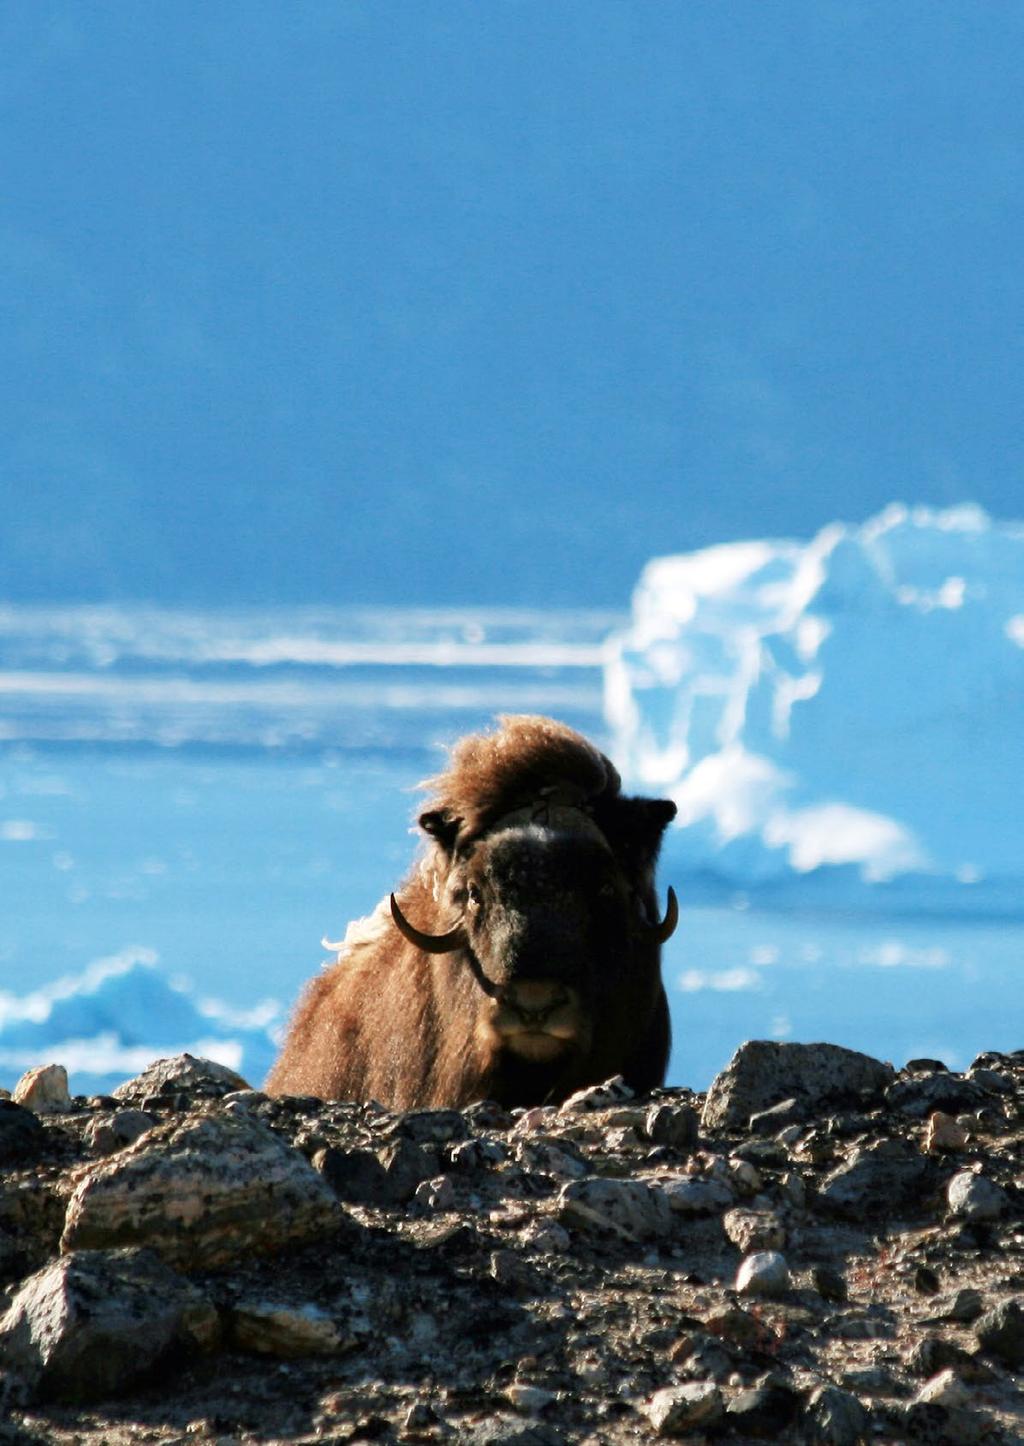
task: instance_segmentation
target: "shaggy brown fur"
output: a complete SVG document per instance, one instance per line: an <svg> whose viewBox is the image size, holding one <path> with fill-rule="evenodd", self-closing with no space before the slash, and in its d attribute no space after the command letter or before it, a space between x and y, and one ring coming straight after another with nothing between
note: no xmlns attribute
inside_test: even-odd
<svg viewBox="0 0 1024 1446"><path fill-rule="evenodd" d="M433 794L419 821L427 837L426 852L398 892L402 913L420 929L440 935L468 908L475 883L495 890L490 926L480 925L470 949L440 955L425 953L397 932L385 898L371 917L350 926L337 961L306 987L267 1087L272 1092L379 1101L393 1108L457 1106L488 1096L509 1105L564 1098L571 1090L621 1072L640 1090L662 1082L669 1049L668 1012L660 977L659 946L651 943L649 925L657 919L653 872L662 831L676 809L665 801L624 798L613 764L580 734L548 718L502 717L500 731L466 738L454 748L448 770L425 784ZM554 1059L523 1057L524 1044L512 1049L501 1027L502 998L487 997L470 967L478 965L513 1004L523 991L564 993L567 1042L531 1035L532 1047L555 1052ZM543 969L523 962L540 932ZM530 875L521 898L513 895L525 872Z"/></svg>

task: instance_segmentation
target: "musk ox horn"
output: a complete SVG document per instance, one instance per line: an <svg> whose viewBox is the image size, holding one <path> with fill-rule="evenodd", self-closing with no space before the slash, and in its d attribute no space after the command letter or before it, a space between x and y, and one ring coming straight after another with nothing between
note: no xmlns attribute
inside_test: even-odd
<svg viewBox="0 0 1024 1446"><path fill-rule="evenodd" d="M401 911L396 898L393 892L390 897L391 914L397 927L406 939L424 952L435 954L447 953L468 946L468 941L462 922L443 935L432 935L420 931L407 921Z"/></svg>
<svg viewBox="0 0 1024 1446"><path fill-rule="evenodd" d="M652 926L651 932L659 943L665 943L674 932L677 926L679 915L679 910L677 898L674 889L669 885L667 893L667 905L665 917L659 924Z"/></svg>

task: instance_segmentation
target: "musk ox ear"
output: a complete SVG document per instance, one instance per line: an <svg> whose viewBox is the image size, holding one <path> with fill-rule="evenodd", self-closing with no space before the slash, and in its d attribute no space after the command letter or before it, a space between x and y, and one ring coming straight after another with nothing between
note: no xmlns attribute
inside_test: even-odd
<svg viewBox="0 0 1024 1446"><path fill-rule="evenodd" d="M677 806L670 800L619 796L610 802L595 816L626 872L639 881L648 881L658 856L664 831L677 813Z"/></svg>
<svg viewBox="0 0 1024 1446"><path fill-rule="evenodd" d="M418 818L420 828L439 843L450 855L453 851L463 820L444 808L424 811Z"/></svg>

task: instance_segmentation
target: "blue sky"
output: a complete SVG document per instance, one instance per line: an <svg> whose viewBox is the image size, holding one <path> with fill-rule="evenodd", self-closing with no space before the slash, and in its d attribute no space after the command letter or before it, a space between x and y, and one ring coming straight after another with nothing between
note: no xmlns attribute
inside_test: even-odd
<svg viewBox="0 0 1024 1446"><path fill-rule="evenodd" d="M1024 10L1006 4L764 0L540 0L127 4L8 0L0 11L0 405L0 598L147 598L167 602L510 602L623 606L646 557L748 535L806 534L834 516L858 520L893 498L942 504L974 498L1000 516L1024 516L1021 407Z"/></svg>

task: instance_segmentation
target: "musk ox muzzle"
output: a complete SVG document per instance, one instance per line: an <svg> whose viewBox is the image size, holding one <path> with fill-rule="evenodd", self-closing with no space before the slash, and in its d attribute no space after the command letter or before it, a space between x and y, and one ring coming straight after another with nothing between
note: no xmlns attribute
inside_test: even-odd
<svg viewBox="0 0 1024 1446"><path fill-rule="evenodd" d="M469 956L470 966L479 985L489 995L495 998L501 991L500 986L491 981L484 972L472 948L465 920L461 917L452 928L442 934L434 935L418 929L404 917L394 892L390 896L391 915L398 929L408 941L424 952L435 955L465 951ZM665 943L675 931L679 916L678 901L674 889L668 886L666 913L660 922L648 923L642 920L636 925L638 933L659 945Z"/></svg>

